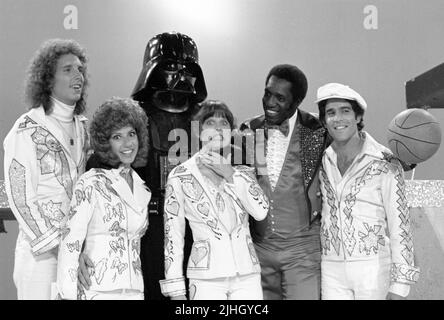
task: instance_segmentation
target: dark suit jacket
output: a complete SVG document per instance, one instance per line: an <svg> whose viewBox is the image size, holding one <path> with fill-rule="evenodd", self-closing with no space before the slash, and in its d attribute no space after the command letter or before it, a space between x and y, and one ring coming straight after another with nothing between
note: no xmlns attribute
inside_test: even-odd
<svg viewBox="0 0 444 320"><path fill-rule="evenodd" d="M282 168L281 176L291 176L291 172L297 165L301 165L303 176L303 183L306 205L308 218L311 223L320 217L321 207L321 198L318 175L323 153L330 141L328 137L327 132L318 119L310 113L298 110L297 122L301 126L295 126L288 149L287 155L295 150L291 142L294 142L295 130L300 129L300 155L301 163L297 164L291 163L287 156ZM264 129L265 119L264 115L260 115L246 121L241 125L240 129L244 135L259 133L258 129ZM252 222L252 234L256 239L264 237L269 229L267 219L262 222ZM258 180L265 193L271 195L271 188L269 183L268 176L258 176ZM265 159L259 159L259 152L254 156L254 163L257 172L259 168L266 168ZM279 189L275 189L275 205L284 206L289 202L284 199L279 199ZM261 143L260 134L255 135L256 144ZM276 188L279 188L281 184L277 184Z"/></svg>

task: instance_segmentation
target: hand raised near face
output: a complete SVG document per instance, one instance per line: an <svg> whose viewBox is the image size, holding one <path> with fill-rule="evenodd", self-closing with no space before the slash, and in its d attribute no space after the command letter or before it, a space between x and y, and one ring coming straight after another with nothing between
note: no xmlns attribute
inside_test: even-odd
<svg viewBox="0 0 444 320"><path fill-rule="evenodd" d="M205 151L201 152L199 158L203 165L204 165L218 175L222 177L231 184L233 181L233 176L234 170L231 165L231 153L225 158L218 153L211 151Z"/></svg>

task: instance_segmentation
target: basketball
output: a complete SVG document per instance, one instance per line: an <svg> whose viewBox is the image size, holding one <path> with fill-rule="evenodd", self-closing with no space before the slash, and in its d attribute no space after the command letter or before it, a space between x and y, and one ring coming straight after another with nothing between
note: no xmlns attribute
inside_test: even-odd
<svg viewBox="0 0 444 320"><path fill-rule="evenodd" d="M401 160L408 164L417 164L426 161L435 154L439 147L441 142L441 131L439 123L433 115L423 109L412 108L401 112L393 118L388 127L387 137L390 150Z"/></svg>

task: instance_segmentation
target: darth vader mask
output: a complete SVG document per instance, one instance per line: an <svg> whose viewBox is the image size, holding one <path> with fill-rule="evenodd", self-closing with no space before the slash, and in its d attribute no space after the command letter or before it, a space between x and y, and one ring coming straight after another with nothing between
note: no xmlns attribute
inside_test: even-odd
<svg viewBox="0 0 444 320"><path fill-rule="evenodd" d="M153 102L155 106L169 112L182 112L186 111L191 103L195 104L204 100L207 94L205 83L201 68L198 63L198 53L196 43L189 37L179 33L171 32L173 33L163 33L156 36L149 40L145 51L143 68L133 91L132 96L135 100L143 102L148 101Z"/></svg>

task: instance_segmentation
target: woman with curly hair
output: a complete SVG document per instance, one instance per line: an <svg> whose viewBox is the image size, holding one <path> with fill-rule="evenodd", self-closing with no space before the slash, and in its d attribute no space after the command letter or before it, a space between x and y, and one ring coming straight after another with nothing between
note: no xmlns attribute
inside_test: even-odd
<svg viewBox="0 0 444 320"><path fill-rule="evenodd" d="M49 299L51 295L51 283L56 280L57 251L61 229L68 211L74 185L79 175L84 172L88 140L86 125L86 118L82 115L85 110L86 89L88 84L87 69L87 58L84 49L74 40L51 39L43 43L30 62L25 83L25 94L31 110L19 117L8 134L4 141L5 158L4 163L5 184L10 207L19 224L19 232L15 251L14 280L17 290L18 299Z"/></svg>
<svg viewBox="0 0 444 320"><path fill-rule="evenodd" d="M193 237L193 243L187 267L187 275L189 279L189 296L191 300L259 300L263 299L260 274L260 268L249 230L249 220L250 216L256 220L262 220L266 217L269 206L268 200L247 166L231 166L231 132L234 127L233 114L222 101L210 100L202 103L200 109L193 119L201 124L200 138L203 145L200 151L190 159L175 168L169 175L166 190L164 209L165 253L165 280L160 281L162 293L174 300L185 299L186 294L185 279L183 274L185 219L189 221Z"/></svg>
<svg viewBox="0 0 444 320"><path fill-rule="evenodd" d="M112 98L101 105L94 115L90 128L91 144L100 167L92 168L80 177L75 187L68 217L60 245L57 278L57 288L61 299L81 299L112 300L116 299L143 300L144 285L141 271L140 252L140 240L148 226L147 206L152 195L133 168L146 165L148 143L147 116L141 107L132 99ZM93 266L90 270L91 286L84 290L78 280L79 258L81 250L91 261Z"/></svg>

